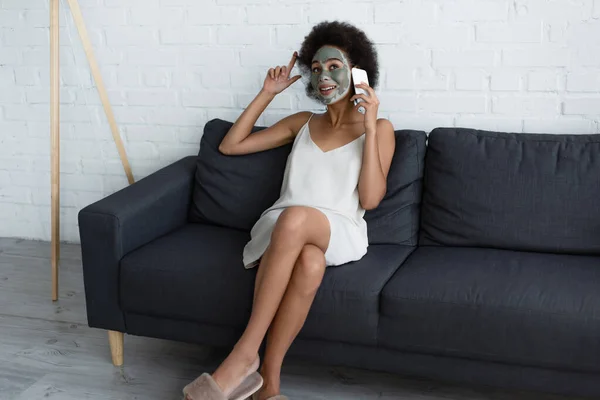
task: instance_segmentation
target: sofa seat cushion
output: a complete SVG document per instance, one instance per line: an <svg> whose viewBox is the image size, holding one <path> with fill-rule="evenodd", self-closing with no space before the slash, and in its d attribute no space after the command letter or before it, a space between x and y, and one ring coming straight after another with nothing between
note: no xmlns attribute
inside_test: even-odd
<svg viewBox="0 0 600 400"><path fill-rule="evenodd" d="M546 254L477 248L448 248L432 246L418 248L397 272L383 290L380 329L380 345L390 348L433 354L546 367L566 368L587 371L600 371L600 257Z"/></svg>
<svg viewBox="0 0 600 400"><path fill-rule="evenodd" d="M138 249L124 257L121 262L120 298L122 307L126 312L151 316L185 320L243 329L250 315L256 269L245 270L242 261L243 247L249 239L248 233L222 227L191 223ZM367 344L376 344L380 293L385 284L411 252L413 247L394 245L372 245L362 260L342 266L328 268L306 323L301 333L302 337Z"/></svg>

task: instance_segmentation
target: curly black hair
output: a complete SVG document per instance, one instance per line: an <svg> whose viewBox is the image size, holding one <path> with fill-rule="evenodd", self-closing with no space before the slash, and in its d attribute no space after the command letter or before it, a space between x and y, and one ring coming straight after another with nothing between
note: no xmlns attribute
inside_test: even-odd
<svg viewBox="0 0 600 400"><path fill-rule="evenodd" d="M379 66L377 53L375 45L367 36L364 31L346 22L334 21L323 21L313 27L309 34L305 37L298 55L297 62L299 69L304 76L310 76L313 57L320 48L325 45L329 45L337 47L345 51L353 65L358 66L366 71L369 81L369 85L374 88L377 87L379 75ZM309 97L314 98L315 94L309 80L306 86L306 93Z"/></svg>

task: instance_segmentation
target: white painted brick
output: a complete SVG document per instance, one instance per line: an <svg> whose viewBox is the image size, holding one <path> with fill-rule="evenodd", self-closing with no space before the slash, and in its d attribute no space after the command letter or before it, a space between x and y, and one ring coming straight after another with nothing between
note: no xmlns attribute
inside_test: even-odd
<svg viewBox="0 0 600 400"><path fill-rule="evenodd" d="M455 90L474 91L479 91L483 90L486 86L488 81L489 74L480 69L462 69L454 72L455 82Z"/></svg>
<svg viewBox="0 0 600 400"><path fill-rule="evenodd" d="M541 70L537 71L533 71L528 74L528 91L535 91L550 92L558 90L558 85L560 77L559 72L552 70Z"/></svg>
<svg viewBox="0 0 600 400"><path fill-rule="evenodd" d="M186 28L181 28L177 29L173 28L163 28L160 32L161 44L207 44L211 43L211 27L188 27Z"/></svg>
<svg viewBox="0 0 600 400"><path fill-rule="evenodd" d="M299 48L305 36L310 32L311 26L309 25L291 25L287 26L279 26L275 27L276 45L287 46L294 48Z"/></svg>
<svg viewBox="0 0 600 400"><path fill-rule="evenodd" d="M160 49L156 50L138 49L127 50L126 57L127 63L134 66L174 66L178 64L179 55L180 51L173 49Z"/></svg>
<svg viewBox="0 0 600 400"><path fill-rule="evenodd" d="M469 25L459 25L439 24L434 26L430 25L423 25L417 21L415 25L408 25L403 28L403 39L409 44L414 44L434 48L457 48L467 46L474 41L474 27Z"/></svg>
<svg viewBox="0 0 600 400"><path fill-rule="evenodd" d="M51 206L51 194L49 190L45 188L37 188L32 190L32 204L35 206ZM77 193L70 190L64 190L61 186L60 197L61 212L62 208L73 207L77 207ZM61 237L62 240L62 234Z"/></svg>
<svg viewBox="0 0 600 400"><path fill-rule="evenodd" d="M38 171L34 172L28 172L14 171L10 173L11 177L12 185L18 187L50 188L51 180L49 171L47 172L42 172Z"/></svg>
<svg viewBox="0 0 600 400"><path fill-rule="evenodd" d="M590 46L588 47L583 47L579 49L573 49L573 65L583 67L598 67L600 64L600 46Z"/></svg>
<svg viewBox="0 0 600 400"><path fill-rule="evenodd" d="M244 70L232 72L230 75L230 84L233 89L249 91L247 90L254 90L258 91L263 86L264 80L266 76L266 70L261 69L254 71L250 71L247 69L242 69ZM295 72L292 70L292 74Z"/></svg>
<svg viewBox="0 0 600 400"><path fill-rule="evenodd" d="M143 84L149 87L168 87L170 80L170 70L161 68L155 69L155 70L149 68L144 70L142 77Z"/></svg>
<svg viewBox="0 0 600 400"><path fill-rule="evenodd" d="M162 107L157 109L153 109L147 118L147 122L151 124L157 124L171 126L181 126L185 127L190 126L201 126L206 119L206 113L204 110L195 108L169 107Z"/></svg>
<svg viewBox="0 0 600 400"><path fill-rule="evenodd" d="M269 110L274 109L282 109L289 110L292 105L292 95L285 93L280 93L269 103L268 108ZM255 97L256 97L257 93L252 93L250 94L238 94L237 97L236 106L240 108L246 108Z"/></svg>
<svg viewBox="0 0 600 400"><path fill-rule="evenodd" d="M183 52L182 51L184 63L191 65L211 65L216 67L225 64L231 64L236 63L236 56L234 51L230 49L218 48L201 48Z"/></svg>
<svg viewBox="0 0 600 400"><path fill-rule="evenodd" d="M20 87L8 87L0 90L0 104L22 104L25 100L25 89Z"/></svg>
<svg viewBox="0 0 600 400"><path fill-rule="evenodd" d="M176 132L176 136L178 141L182 143L199 145L203 133L202 129L197 127L198 128L178 128Z"/></svg>
<svg viewBox="0 0 600 400"><path fill-rule="evenodd" d="M176 92L171 90L127 90L126 97L128 104L138 106L172 106L177 105L178 101Z"/></svg>
<svg viewBox="0 0 600 400"><path fill-rule="evenodd" d="M468 50L454 51L434 50L432 53L432 63L434 67L490 67L494 65L495 53L494 51L482 50Z"/></svg>
<svg viewBox="0 0 600 400"><path fill-rule="evenodd" d="M504 21L508 19L509 2L504 0L457 0L453 1L445 1L440 3L441 9L441 20L449 22L460 22L465 21L469 22L476 21Z"/></svg>
<svg viewBox="0 0 600 400"><path fill-rule="evenodd" d="M24 23L22 19L21 14L18 10L2 10L0 7L0 27L6 28L11 27L18 27Z"/></svg>
<svg viewBox="0 0 600 400"><path fill-rule="evenodd" d="M160 159L166 161L166 164L174 162L184 157L192 155L196 155L198 152L198 145L180 144L176 144L160 143L160 150L159 148Z"/></svg>
<svg viewBox="0 0 600 400"><path fill-rule="evenodd" d="M17 67L14 71L15 79L17 85L25 86L40 85L40 69L32 67Z"/></svg>
<svg viewBox="0 0 600 400"><path fill-rule="evenodd" d="M557 118L545 118L525 119L523 132L528 133L539 133L562 134L585 134L592 133L592 122L593 121L579 118L568 118L561 117Z"/></svg>
<svg viewBox="0 0 600 400"><path fill-rule="evenodd" d="M557 96L535 96L531 95L527 96L519 95L511 95L507 96L497 96L492 99L492 112L495 114L505 114L519 116L519 115L528 116L543 115L541 116L552 115L557 115L559 108L559 102Z"/></svg>
<svg viewBox="0 0 600 400"><path fill-rule="evenodd" d="M10 185L11 186L4 186L0 187L0 203L31 204L31 188L27 187Z"/></svg>
<svg viewBox="0 0 600 400"><path fill-rule="evenodd" d="M48 29L38 28L26 28L21 27L17 28L2 28L0 31L4 39L4 43L9 46L39 46L48 45L49 41Z"/></svg>
<svg viewBox="0 0 600 400"><path fill-rule="evenodd" d="M62 84L67 86L88 87L92 87L92 78L91 73L88 68L66 67L62 67L61 70L61 78Z"/></svg>
<svg viewBox="0 0 600 400"><path fill-rule="evenodd" d="M409 1L405 2L388 2L384 3L378 2L374 2L374 23L404 23L407 21L418 21L433 22L436 18L436 4L433 2Z"/></svg>
<svg viewBox="0 0 600 400"><path fill-rule="evenodd" d="M131 142L127 144L127 154L131 160L148 160L155 159L159 158L159 152L155 143L149 142ZM115 149L114 152L115 156L117 156ZM110 149L107 147L109 151Z"/></svg>
<svg viewBox="0 0 600 400"><path fill-rule="evenodd" d="M217 41L219 44L232 45L254 44L261 46L267 46L270 42L271 29L267 26L248 26L244 27L232 26L222 26L217 29Z"/></svg>
<svg viewBox="0 0 600 400"><path fill-rule="evenodd" d="M97 9L92 9L82 12L84 16L85 23L89 26L99 27L112 26L120 26L126 24L126 17L127 11L123 8L107 8L101 9L95 8Z"/></svg>
<svg viewBox="0 0 600 400"><path fill-rule="evenodd" d="M385 92L383 93L379 93L378 97L380 101L380 105L379 110L384 112L389 111L396 111L400 110L403 112L416 112L417 108L417 95L410 93L406 94Z"/></svg>
<svg viewBox="0 0 600 400"><path fill-rule="evenodd" d="M22 57L22 65L29 66L40 66L45 68L49 68L49 61L50 57L49 46L37 47L30 49L26 48L21 51ZM71 67L75 65L75 61L72 50L66 46L60 47L60 53L59 55L61 67L67 66ZM14 49L15 48L5 48L0 53L0 64L1 62L2 54Z"/></svg>
<svg viewBox="0 0 600 400"><path fill-rule="evenodd" d="M446 71L430 69L418 69L415 74L416 84L416 88L425 91L444 91L449 89L450 73Z"/></svg>
<svg viewBox="0 0 600 400"><path fill-rule="evenodd" d="M364 27L365 32L370 39L377 45L382 44L395 44L400 42L402 33L401 25L395 24L379 24L375 25L368 25Z"/></svg>
<svg viewBox="0 0 600 400"><path fill-rule="evenodd" d="M0 65L0 87L12 86L15 82L15 75L14 70L12 67L4 66Z"/></svg>
<svg viewBox="0 0 600 400"><path fill-rule="evenodd" d="M27 123L25 122L2 121L0 127L1 127L2 137L6 137L10 136L12 138L26 137L28 133ZM7 146L1 146L6 150L11 151Z"/></svg>
<svg viewBox="0 0 600 400"><path fill-rule="evenodd" d="M206 90L207 91L195 92L197 91L182 93L183 106L200 107L233 107L233 97L231 92L210 91Z"/></svg>
<svg viewBox="0 0 600 400"><path fill-rule="evenodd" d="M4 110L4 116L6 120L29 121L44 121L49 120L49 105L22 105L10 104L3 106Z"/></svg>
<svg viewBox="0 0 600 400"><path fill-rule="evenodd" d="M499 69L491 72L490 79L490 87L492 91L516 91L520 90L522 84L523 78L523 74L520 70L504 69Z"/></svg>
<svg viewBox="0 0 600 400"><path fill-rule="evenodd" d="M299 24L303 22L303 11L302 6L296 5L292 6L272 5L266 6L250 6L246 7L247 20L249 24L258 24L262 25L275 24ZM343 7L347 7L346 3Z"/></svg>
<svg viewBox="0 0 600 400"><path fill-rule="evenodd" d="M47 1L43 0L2 0L0 4L2 9L22 10L37 9L47 9Z"/></svg>
<svg viewBox="0 0 600 400"><path fill-rule="evenodd" d="M237 4L241 5L252 4L268 4L272 2L272 0L216 0L217 5L228 5Z"/></svg>
<svg viewBox="0 0 600 400"><path fill-rule="evenodd" d="M129 26L127 27L115 27L106 30L106 38L108 46L126 46L131 45L150 46L158 43L158 35L156 30L148 27L137 27Z"/></svg>
<svg viewBox="0 0 600 400"><path fill-rule="evenodd" d="M454 126L454 116L429 115L398 113L392 113L389 118L396 130L405 129L421 130L427 132L429 132L435 128L440 127L450 127Z"/></svg>
<svg viewBox="0 0 600 400"><path fill-rule="evenodd" d="M50 88L27 87L21 89L22 93L25 94L26 101L30 104L50 104ZM61 104L73 104L76 99L76 92L64 87L61 87L59 97ZM3 94L0 91L0 100Z"/></svg>
<svg viewBox="0 0 600 400"><path fill-rule="evenodd" d="M132 24L144 26L171 26L178 27L184 25L184 9L178 8L154 7L135 7L130 9L130 19Z"/></svg>
<svg viewBox="0 0 600 400"><path fill-rule="evenodd" d="M239 25L244 23L245 17L245 13L243 7L223 6L207 6L209 5L197 8L190 8L188 11L188 23L192 25Z"/></svg>
<svg viewBox="0 0 600 400"><path fill-rule="evenodd" d="M127 0L126 6L134 8L137 7L148 7L155 8L159 6L159 0ZM123 7L125 3L121 0L104 0L105 5L109 7ZM162 2L165 0L161 0L161 4Z"/></svg>
<svg viewBox="0 0 600 400"><path fill-rule="evenodd" d="M385 82L385 87L389 89L398 90L413 90L417 88L417 82L418 70L411 68L394 68L394 72L387 75Z"/></svg>
<svg viewBox="0 0 600 400"><path fill-rule="evenodd" d="M115 64L120 64L124 61L125 53L122 49L101 47L94 50L96 55L97 60L101 60L102 66L110 65Z"/></svg>
<svg viewBox="0 0 600 400"><path fill-rule="evenodd" d="M354 24L369 23L373 23L373 13L371 5L363 2L353 3L328 2L324 4L322 3L307 6L306 15L309 23L314 24L330 19L332 15L335 15L335 19L339 21L345 21ZM276 24L282 22L271 22ZM298 13L299 17L302 13Z"/></svg>
<svg viewBox="0 0 600 400"><path fill-rule="evenodd" d="M378 48L378 56L380 64L389 67L420 67L429 65L430 59L428 51L421 48L409 46L385 45L380 45Z"/></svg>
<svg viewBox="0 0 600 400"><path fill-rule="evenodd" d="M11 183L10 175L8 171L6 171L0 170L0 187L7 186ZM0 209L2 208L1 206Z"/></svg>
<svg viewBox="0 0 600 400"><path fill-rule="evenodd" d="M44 172L50 172L51 168L51 160L49 155L36 158L33 162L33 171ZM75 161L63 158L60 159L60 169L61 173L71 173L71 174L80 172L79 161ZM46 131L47 135L50 130Z"/></svg>
<svg viewBox="0 0 600 400"><path fill-rule="evenodd" d="M87 191L91 191L95 192L101 190L103 186L103 178L101 175L81 174L61 174L61 187L67 190Z"/></svg>
<svg viewBox="0 0 600 400"><path fill-rule="evenodd" d="M600 98L596 97L585 97L581 98L568 98L564 100L563 111L564 115L586 115L597 116L600 109Z"/></svg>
<svg viewBox="0 0 600 400"><path fill-rule="evenodd" d="M567 77L567 90L573 92L600 92L600 69L595 69L597 70L580 71L569 73Z"/></svg>
<svg viewBox="0 0 600 400"><path fill-rule="evenodd" d="M230 80L230 73L224 68L216 69L214 70L205 68L201 75L201 83L203 87L208 88L222 89L231 87Z"/></svg>
<svg viewBox="0 0 600 400"><path fill-rule="evenodd" d="M19 63L19 55L22 51L21 49L13 47L3 47L0 53L0 69L2 65L15 65Z"/></svg>
<svg viewBox="0 0 600 400"><path fill-rule="evenodd" d="M484 43L541 43L543 31L543 26L541 22L533 23L510 24L502 23L482 23L476 25L476 41Z"/></svg>
<svg viewBox="0 0 600 400"><path fill-rule="evenodd" d="M486 101L485 96L479 95L466 96L455 94L428 94L418 98L418 112L451 113L484 113L486 108Z"/></svg>
<svg viewBox="0 0 600 400"><path fill-rule="evenodd" d="M102 159L102 150L97 141L81 140L67 140L61 142L61 161L63 157L67 160L91 159ZM109 132L106 132L106 140L112 137Z"/></svg>
<svg viewBox="0 0 600 400"><path fill-rule="evenodd" d="M567 32L567 43L572 46L580 46L584 38L586 45L600 45L600 21L593 21L595 22L590 22L574 24L569 25Z"/></svg>
<svg viewBox="0 0 600 400"><path fill-rule="evenodd" d="M81 160L82 169L82 173L85 175L89 174L108 175L120 175L124 174L124 169L120 160L104 160L92 159L85 158Z"/></svg>
<svg viewBox="0 0 600 400"><path fill-rule="evenodd" d="M233 122L237 120L243 110L234 109L214 108L207 108L206 111L207 116L206 121L209 121L213 119L218 118L227 121Z"/></svg>
<svg viewBox="0 0 600 400"><path fill-rule="evenodd" d="M510 132L521 132L522 128L522 122L520 119L512 117L494 117L486 115L482 115L478 116L458 116L455 121L457 127L469 128L489 131Z"/></svg>
<svg viewBox="0 0 600 400"><path fill-rule="evenodd" d="M32 171L32 158L20 155L16 155L14 156L4 156L0 157L0 170L13 171ZM0 152L2 151L0 147Z"/></svg>
<svg viewBox="0 0 600 400"><path fill-rule="evenodd" d="M279 50L242 49L240 52L241 65L245 67L257 67L261 66L267 68L266 72L268 68L285 65L289 62L291 56L289 51Z"/></svg>
<svg viewBox="0 0 600 400"><path fill-rule="evenodd" d="M125 136L128 141L132 142L136 141L171 142L175 141L175 131L173 127L165 126L130 125L126 127Z"/></svg>
<svg viewBox="0 0 600 400"><path fill-rule="evenodd" d="M517 50L503 50L502 58L504 66L515 67L565 67L569 65L569 60L570 54L569 50L560 48L553 49L535 48L537 49Z"/></svg>
<svg viewBox="0 0 600 400"><path fill-rule="evenodd" d="M542 20L548 22L582 21L591 18L592 12L592 0L578 0L566 2L562 0L515 0L514 5L516 11L515 15L516 21L533 20L538 21Z"/></svg>

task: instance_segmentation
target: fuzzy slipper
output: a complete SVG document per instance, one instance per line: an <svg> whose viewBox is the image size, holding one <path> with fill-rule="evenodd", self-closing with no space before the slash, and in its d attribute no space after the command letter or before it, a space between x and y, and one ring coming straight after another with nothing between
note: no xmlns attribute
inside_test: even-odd
<svg viewBox="0 0 600 400"><path fill-rule="evenodd" d="M184 396L192 400L244 400L258 391L262 387L263 381L262 377L257 372L253 372L243 380L241 384L227 397L224 394L221 389L209 373L204 373L199 377L183 389Z"/></svg>
<svg viewBox="0 0 600 400"><path fill-rule="evenodd" d="M289 400L289 398L283 395L275 395L277 396L270 397L266 400ZM252 397L251 400L258 400L258 394L255 393Z"/></svg>

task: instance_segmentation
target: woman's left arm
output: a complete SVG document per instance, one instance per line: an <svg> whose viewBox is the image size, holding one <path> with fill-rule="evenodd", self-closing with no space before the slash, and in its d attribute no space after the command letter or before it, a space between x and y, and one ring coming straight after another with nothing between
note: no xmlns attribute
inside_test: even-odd
<svg viewBox="0 0 600 400"><path fill-rule="evenodd" d="M365 101L358 103L354 108L358 111L359 107L365 107L365 139L362 164L358 186L359 199L362 207L367 210L376 208L386 194L387 178L395 148L395 136L393 126L390 121L382 118L377 120L379 101L373 89L368 85L361 83L356 86L368 91L368 96L361 94L352 96L351 101L360 97Z"/></svg>

